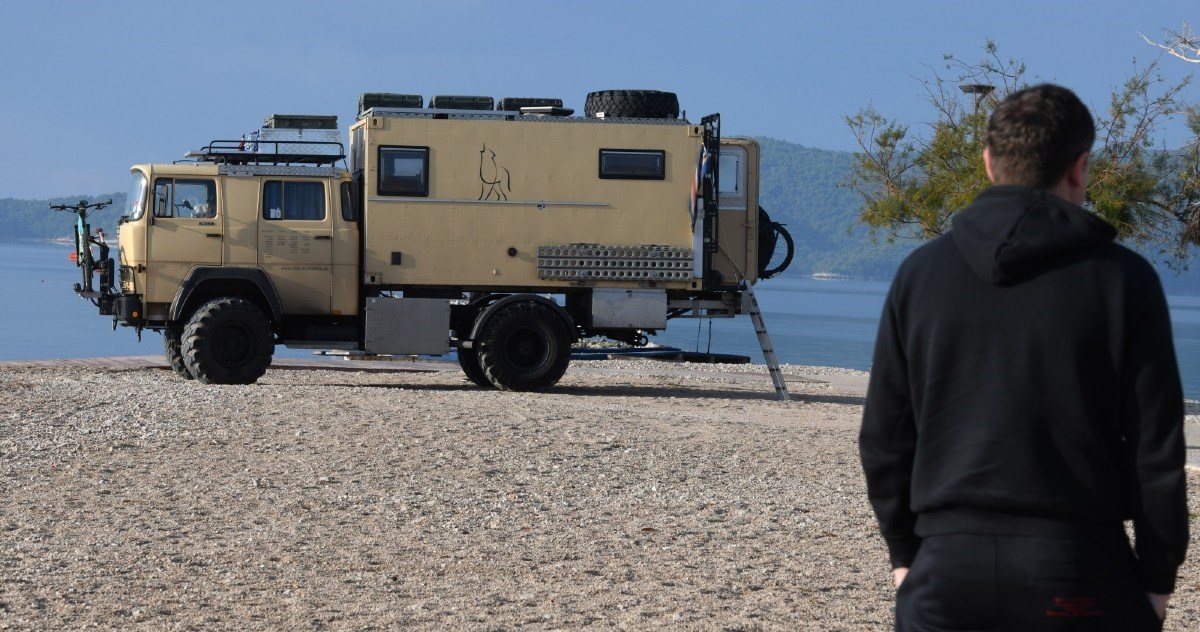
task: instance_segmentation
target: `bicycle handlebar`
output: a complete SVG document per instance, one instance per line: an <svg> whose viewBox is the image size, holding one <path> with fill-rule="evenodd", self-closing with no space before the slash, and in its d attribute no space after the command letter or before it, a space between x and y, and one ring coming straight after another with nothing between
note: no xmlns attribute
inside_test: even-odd
<svg viewBox="0 0 1200 632"><path fill-rule="evenodd" d="M112 204L112 199L101 202L89 203L85 200L81 200L75 204L59 204L61 205L50 204L49 209L57 211L69 211L80 212L89 209L94 209L99 210Z"/></svg>

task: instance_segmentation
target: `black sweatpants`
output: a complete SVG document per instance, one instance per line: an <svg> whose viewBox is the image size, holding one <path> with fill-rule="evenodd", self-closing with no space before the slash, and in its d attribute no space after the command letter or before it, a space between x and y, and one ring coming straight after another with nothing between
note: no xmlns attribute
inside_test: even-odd
<svg viewBox="0 0 1200 632"><path fill-rule="evenodd" d="M1106 536L1068 537L967 535L938 535L924 538L912 567L897 592L896 630L903 632L924 632L958 630L991 631L1011 630L1015 631L1072 630L1137 632L1162 630L1162 622L1158 619L1138 579L1132 552L1123 531Z"/></svg>

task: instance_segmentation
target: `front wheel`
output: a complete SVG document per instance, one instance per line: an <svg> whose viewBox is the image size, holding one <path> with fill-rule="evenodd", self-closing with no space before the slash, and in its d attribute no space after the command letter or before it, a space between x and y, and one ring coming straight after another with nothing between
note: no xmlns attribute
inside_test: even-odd
<svg viewBox="0 0 1200 632"><path fill-rule="evenodd" d="M481 366L489 381L501 390L524 391L537 391L555 385L565 372L570 360L571 335L566 322L547 305L531 301L521 301L502 307L488 318L476 340Z"/></svg>
<svg viewBox="0 0 1200 632"><path fill-rule="evenodd" d="M251 384L263 375L271 360L274 348L274 338L270 322L258 307L245 299L234 297L222 297L210 301L199 308L189 320L182 336L182 349L185 366L198 381L207 384Z"/></svg>
<svg viewBox="0 0 1200 632"><path fill-rule="evenodd" d="M181 340L181 331L177 328L168 328L163 331L164 354L171 368L178 376L188 380L192 380L195 378L187 368L183 356Z"/></svg>

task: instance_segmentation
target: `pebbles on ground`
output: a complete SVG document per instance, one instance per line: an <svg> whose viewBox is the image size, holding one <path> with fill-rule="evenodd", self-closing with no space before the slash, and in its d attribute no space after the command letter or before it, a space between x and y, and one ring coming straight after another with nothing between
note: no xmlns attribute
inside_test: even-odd
<svg viewBox="0 0 1200 632"><path fill-rule="evenodd" d="M541 394L480 390L454 371L362 372L272 369L256 386L206 386L184 381L165 369L110 370L0 366L0 486L0 629L352 629L652 628L858 630L890 630L893 592L884 549L865 492L855 444L862 394L838 386L837 378L861 379L861 372L785 366L793 400L778 402L761 366L673 365L641 359L575 363L558 387ZM1181 577L1166 629L1195 629L1200 623L1200 569L1190 560ZM1199 506L1200 477L1188 474L1192 507Z"/></svg>

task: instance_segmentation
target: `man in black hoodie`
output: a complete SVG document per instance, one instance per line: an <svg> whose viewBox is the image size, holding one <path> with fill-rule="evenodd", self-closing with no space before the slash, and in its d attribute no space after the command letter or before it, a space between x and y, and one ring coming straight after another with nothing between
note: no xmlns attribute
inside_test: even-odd
<svg viewBox="0 0 1200 632"><path fill-rule="evenodd" d="M916 250L900 267L887 297L878 335L860 437L860 451L870 498L886 541L897 587L897 630L1160 629L1188 537L1184 472L1183 403L1166 302L1157 274L1145 260L1114 241L1115 228L1080 207L1085 197L1094 127L1089 111L1069 89L1041 84L1012 94L997 107L989 122L984 160L992 186L952 218L952 230ZM1137 553L1131 550L1122 523L1133 520Z"/></svg>

